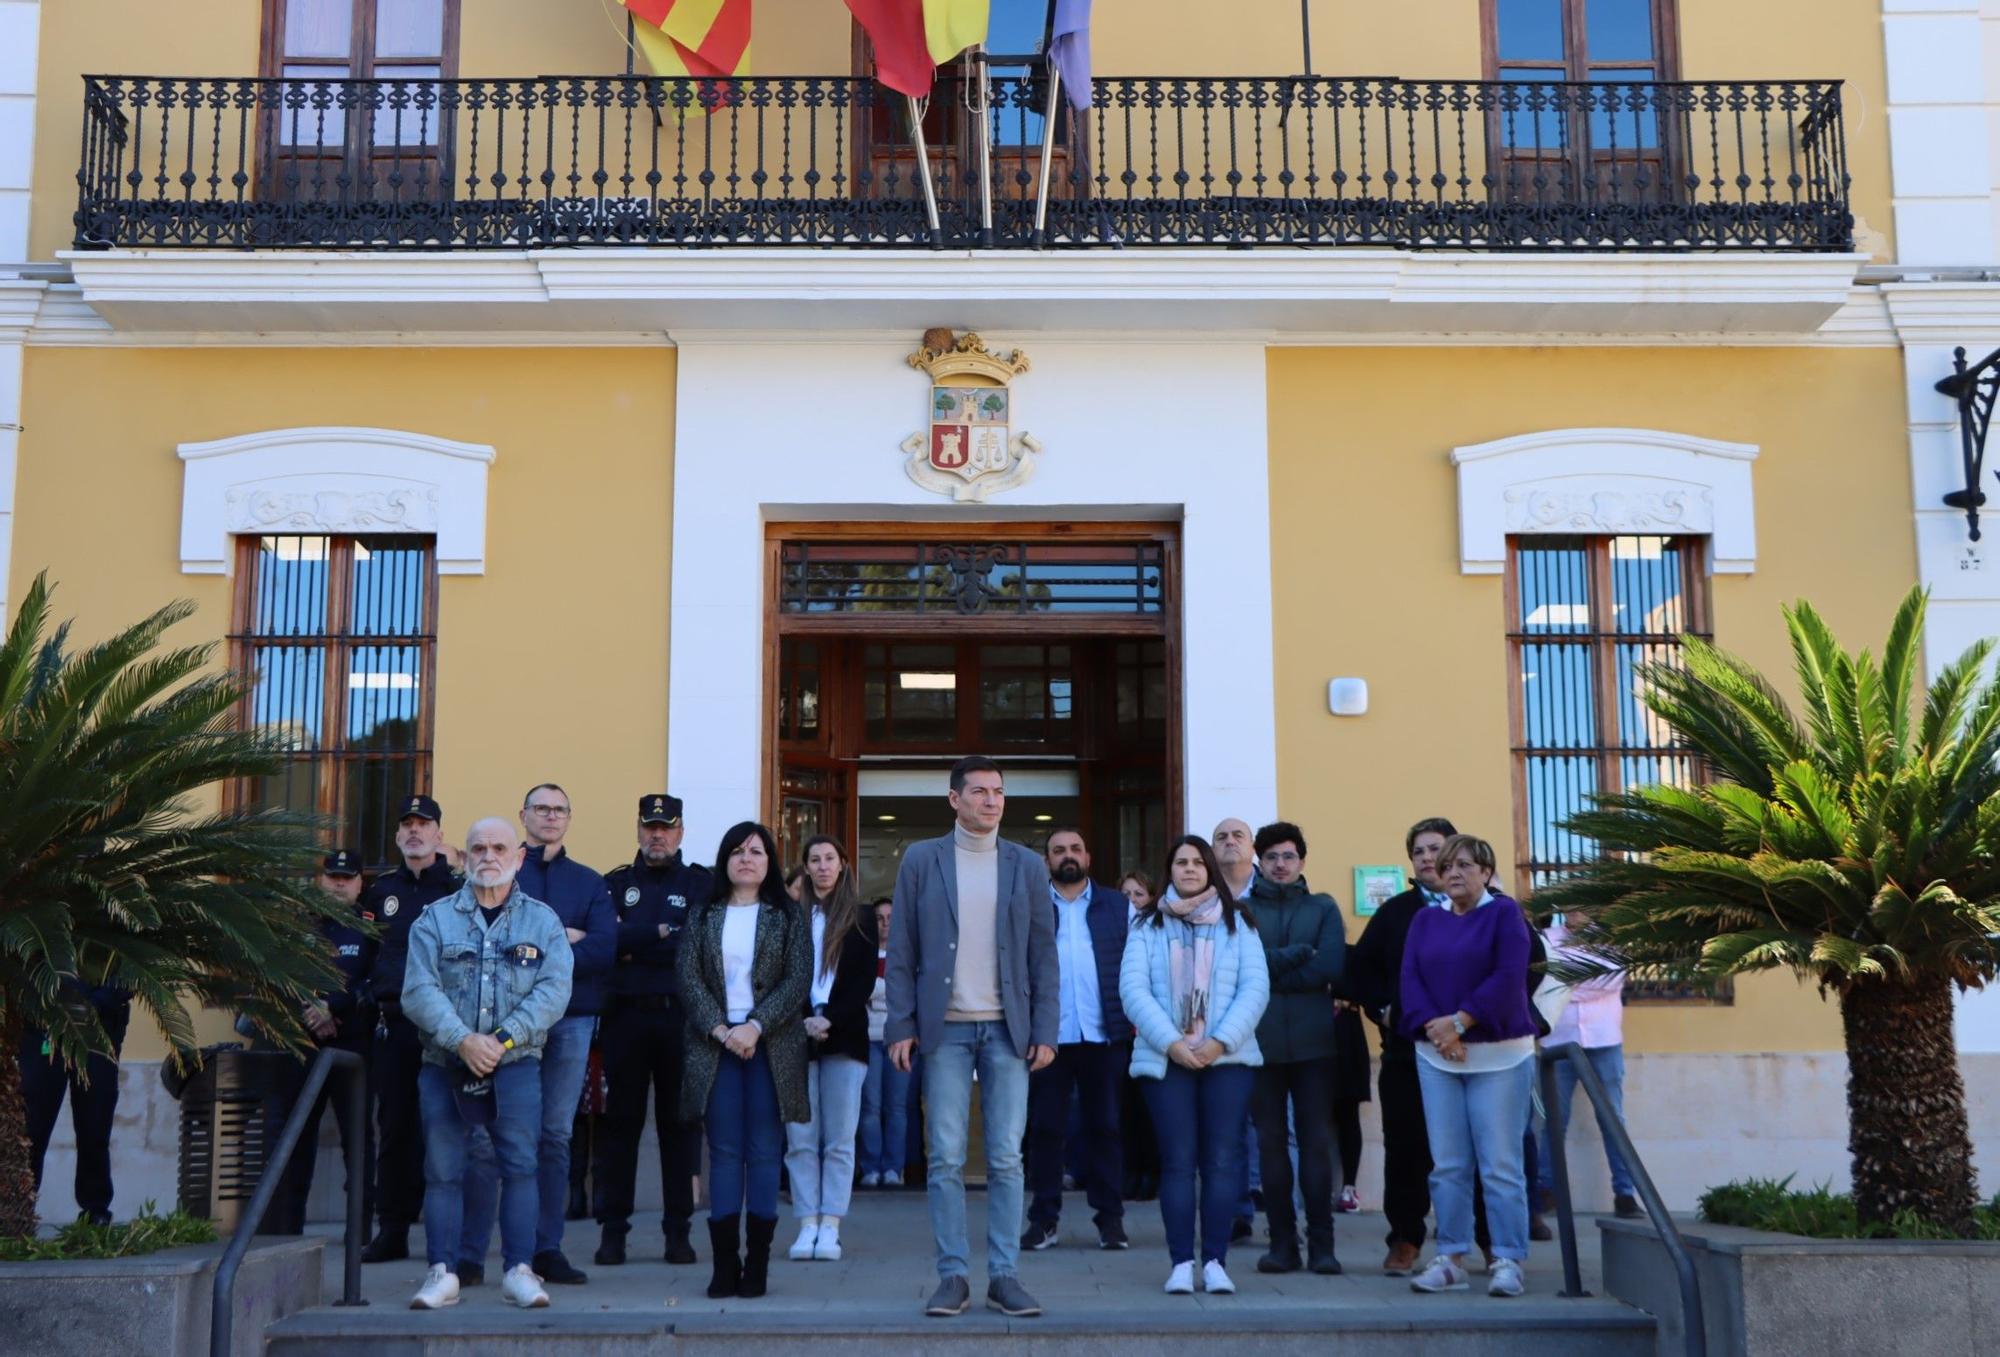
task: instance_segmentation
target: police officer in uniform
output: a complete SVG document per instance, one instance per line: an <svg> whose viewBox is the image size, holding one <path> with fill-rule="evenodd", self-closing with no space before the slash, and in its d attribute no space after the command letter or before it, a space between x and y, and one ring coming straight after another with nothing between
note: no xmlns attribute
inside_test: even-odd
<svg viewBox="0 0 2000 1357"><path fill-rule="evenodd" d="M369 972L369 987L378 1008L375 1054L371 1067L377 1136L375 1205L379 1230L361 1254L369 1264L408 1258L408 1230L421 1212L425 1186L418 1080L422 1059L421 1036L400 1010L410 926L428 904L456 893L460 882L442 855L441 810L429 795L412 794L400 804L396 841L403 865L377 879L362 895L361 916L380 927L376 956Z"/></svg>
<svg viewBox="0 0 2000 1357"><path fill-rule="evenodd" d="M76 1146L74 1193L80 1212L95 1225L110 1225L113 1194L109 1147L118 1097L119 1059L130 1016L131 992L113 985L86 986L70 976L59 982L63 1004L93 1006L110 1044L110 1054L91 1054L82 1070L70 1070L54 1052L46 1031L26 1028L18 1053L35 1189L40 1190L46 1153L66 1094L69 1099Z"/></svg>
<svg viewBox="0 0 2000 1357"><path fill-rule="evenodd" d="M358 855L345 848L323 857L319 887L349 908L351 919L324 919L320 928L344 981L340 988L316 996L306 1007L302 1018L317 1048L332 1047L356 1052L367 1069L373 1048L378 1012L368 981L378 944L357 926L364 884ZM362 1140L363 1222L373 1214L374 1136L364 1109L361 1126L350 1125L350 1105L336 1080L330 1080L309 1114L289 1166L286 1185L299 1220L303 1218L314 1172L321 1120L328 1098L332 1098L344 1151L358 1135Z"/></svg>
<svg viewBox="0 0 2000 1357"><path fill-rule="evenodd" d="M600 1050L608 1086L602 1155L601 1244L594 1258L599 1265L623 1265L634 1199L639 1144L646 1120L648 1084L652 1086L663 1185L666 1261L689 1265L697 1260L688 1235L693 1206L692 1179L699 1169L700 1127L681 1121L678 1108L684 1060L683 1014L678 993L677 954L691 904L708 899L710 871L682 859L683 809L680 799L660 792L640 798L638 814L638 851L632 863L609 872L605 879L619 922L610 996L600 1034Z"/></svg>

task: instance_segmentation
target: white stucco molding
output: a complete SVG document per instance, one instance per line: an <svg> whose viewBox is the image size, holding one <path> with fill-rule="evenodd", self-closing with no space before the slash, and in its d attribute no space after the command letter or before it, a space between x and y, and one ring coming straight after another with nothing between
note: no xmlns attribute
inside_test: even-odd
<svg viewBox="0 0 2000 1357"><path fill-rule="evenodd" d="M181 547L183 573L227 574L232 536L244 533L347 533L435 535L440 574L483 574L485 561L487 478L495 449L404 431L355 427L306 427L258 432L215 441L181 444L177 452L184 465Z"/></svg>
<svg viewBox="0 0 2000 1357"><path fill-rule="evenodd" d="M1710 569L1717 573L1750 573L1755 569L1756 547L1751 467L1759 448L1664 431L1611 428L1580 428L1537 432L1454 449L1450 457L1458 473L1461 573L1502 574L1509 534L1626 533L1707 535L1711 538Z"/></svg>

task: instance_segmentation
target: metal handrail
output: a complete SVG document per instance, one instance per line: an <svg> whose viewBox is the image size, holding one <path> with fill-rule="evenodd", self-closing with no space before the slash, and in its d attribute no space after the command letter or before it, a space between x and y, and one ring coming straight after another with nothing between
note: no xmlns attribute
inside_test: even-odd
<svg viewBox="0 0 2000 1357"><path fill-rule="evenodd" d="M348 1306L368 1304L361 1296L361 1252L365 1223L363 1215L364 1135L360 1133L367 1114L365 1068L358 1052L324 1046L315 1059L280 1134L275 1151L268 1157L256 1190L218 1264L214 1279L211 1322L211 1357L230 1357L233 1337L233 1293L239 1266L285 1177L285 1171L303 1133L303 1128L332 1070L340 1069L351 1115L345 1124L356 1131L344 1138L347 1161L347 1203L343 1295L338 1304Z"/></svg>
<svg viewBox="0 0 2000 1357"><path fill-rule="evenodd" d="M1643 1164L1619 1111L1611 1106L1607 1092L1583 1050L1576 1042L1542 1047L1539 1053L1539 1072L1544 1109L1554 1115L1559 1108L1555 1071L1557 1062L1568 1059L1593 1106L1600 1130L1625 1159L1638 1195L1676 1270L1682 1308L1686 1357L1707 1357L1706 1334L1698 1277L1693 1260L1658 1191ZM1549 1139L1565 1285L1561 1295L1570 1299L1589 1296L1582 1284L1564 1138L1550 1126Z"/></svg>

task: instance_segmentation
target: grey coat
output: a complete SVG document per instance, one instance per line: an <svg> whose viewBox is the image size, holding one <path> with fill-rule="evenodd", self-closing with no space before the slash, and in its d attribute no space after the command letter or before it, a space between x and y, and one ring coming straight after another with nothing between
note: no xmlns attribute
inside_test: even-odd
<svg viewBox="0 0 2000 1357"><path fill-rule="evenodd" d="M782 1121L800 1123L811 1121L807 1082L808 1051L803 1019L813 971L810 926L797 904L788 901L783 907L760 903L751 966L754 1005L750 1015L763 1029L761 1040L769 1061ZM711 903L697 908L681 942L677 964L685 1017L686 1052L681 1095L681 1118L689 1123L704 1118L720 1060L733 1058L708 1033L726 1021L727 1003L723 974L721 934L727 905Z"/></svg>
<svg viewBox="0 0 2000 1357"><path fill-rule="evenodd" d="M893 894L894 918L885 970L886 1010L884 1041L890 1044L914 1037L925 1054L937 1049L950 1000L959 927L955 843L951 835L912 844L903 857ZM1056 1046L1060 1019L1059 977L1050 884L1043 858L1022 846L1001 838L998 845L997 955L1003 1016L1016 1053L1025 1059L1030 1045Z"/></svg>

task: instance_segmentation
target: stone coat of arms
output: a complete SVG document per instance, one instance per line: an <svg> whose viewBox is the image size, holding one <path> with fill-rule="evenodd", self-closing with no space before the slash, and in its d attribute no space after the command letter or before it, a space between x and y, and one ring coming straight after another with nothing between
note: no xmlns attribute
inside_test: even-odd
<svg viewBox="0 0 2000 1357"><path fill-rule="evenodd" d="M908 476L921 487L963 502L981 502L994 492L1018 487L1032 477L1042 446L1030 433L1011 433L1011 377L1029 370L1029 359L1018 350L1003 355L989 351L979 336L971 332L955 338L948 329L926 332L925 346L907 358L909 365L927 373L932 380L929 431L912 435L902 443Z"/></svg>

